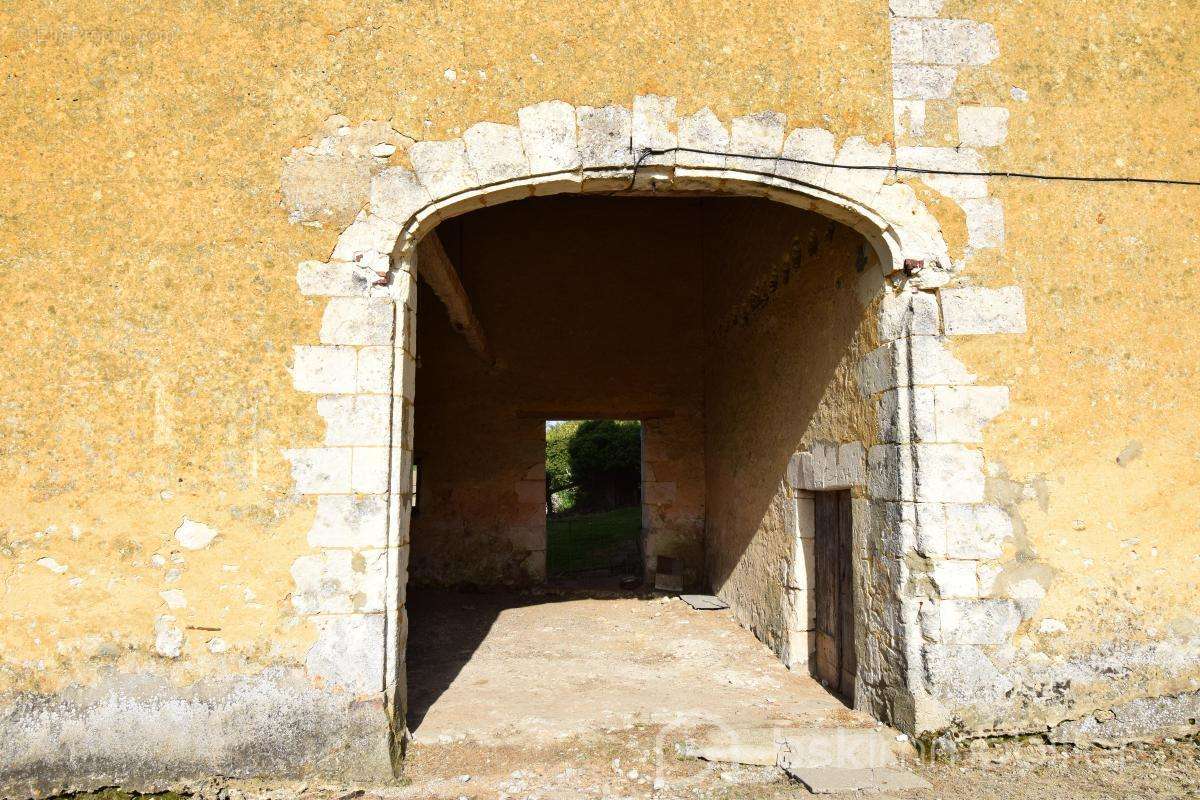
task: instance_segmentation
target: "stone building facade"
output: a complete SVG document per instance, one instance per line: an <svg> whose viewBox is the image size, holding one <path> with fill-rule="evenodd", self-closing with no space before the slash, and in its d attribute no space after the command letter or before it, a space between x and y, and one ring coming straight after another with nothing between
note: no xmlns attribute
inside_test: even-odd
<svg viewBox="0 0 1200 800"><path fill-rule="evenodd" d="M1002 172L1195 178L1197 31L1175 5L1102 2L1087 20L1055 0L1022 6L909 0L575 10L465 0L445 7L275 7L247 22L196 9L186 17L84 7L75 21L33 7L11 9L6 181L14 190L3 219L5 446L2 452L0 787L17 796L114 783L155 788L206 773L378 780L402 768L408 580L533 585L544 579L543 419L621 415L644 419L646 561L668 554L728 601L737 617L794 669L812 657L814 493L850 491L854 522L855 704L908 734L966 737L1034 733L1069 741L1194 730L1200 669L1200 455L1196 407L1197 187L997 177ZM543 356L572 334L597 356L595 375ZM414 451L422 465L421 513L412 514ZM619 322L600 330L585 297ZM54 158L69 142L83 158Z"/></svg>

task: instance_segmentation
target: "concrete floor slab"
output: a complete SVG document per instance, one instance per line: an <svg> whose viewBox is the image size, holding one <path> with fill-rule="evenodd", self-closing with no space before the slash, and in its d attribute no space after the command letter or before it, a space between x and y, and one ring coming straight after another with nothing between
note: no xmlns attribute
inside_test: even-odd
<svg viewBox="0 0 1200 800"><path fill-rule="evenodd" d="M875 721L846 707L808 675L790 671L727 611L696 611L676 598L516 594L479 594L413 591L409 598L410 634L408 669L410 692L409 726L417 743L445 743L455 741L551 741L569 736L622 729L637 724L667 725L678 731L692 729L736 748L743 730L787 732L816 727L874 728Z"/></svg>

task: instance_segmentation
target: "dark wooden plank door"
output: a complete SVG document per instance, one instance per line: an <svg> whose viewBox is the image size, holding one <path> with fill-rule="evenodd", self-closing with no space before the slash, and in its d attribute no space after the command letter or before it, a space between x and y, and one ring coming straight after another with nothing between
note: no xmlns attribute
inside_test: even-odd
<svg viewBox="0 0 1200 800"><path fill-rule="evenodd" d="M816 676L824 685L847 701L852 703L856 665L854 622L851 498L849 491L819 492L814 497L815 529L814 533L816 626Z"/></svg>

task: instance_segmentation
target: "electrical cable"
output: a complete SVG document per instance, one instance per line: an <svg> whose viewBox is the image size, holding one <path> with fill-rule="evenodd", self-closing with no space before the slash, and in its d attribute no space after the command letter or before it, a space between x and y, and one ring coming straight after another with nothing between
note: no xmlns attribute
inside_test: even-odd
<svg viewBox="0 0 1200 800"><path fill-rule="evenodd" d="M1096 183L1124 183L1200 187L1200 180L1143 177L1135 176L1098 176L1072 175L1003 170L987 171L952 170L894 165L840 164L789 157L731 153L679 146L666 148L647 148L642 150L633 168L634 179L646 158L682 152L686 153L742 159L783 162L806 166L850 170L875 171L957 177L1012 178L1054 181Z"/></svg>

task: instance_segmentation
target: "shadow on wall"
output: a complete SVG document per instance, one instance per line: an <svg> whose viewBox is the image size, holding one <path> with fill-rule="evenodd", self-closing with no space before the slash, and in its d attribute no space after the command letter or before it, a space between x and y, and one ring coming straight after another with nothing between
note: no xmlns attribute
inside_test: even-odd
<svg viewBox="0 0 1200 800"><path fill-rule="evenodd" d="M794 522L785 483L790 456L814 440L867 441L875 427L871 411L859 395L854 367L861 353L871 348L874 334L858 296L863 273L878 268L868 262L865 240L851 229L818 216L779 205L732 204L718 227L723 235L712 242L705 282L706 369L705 385L706 519L707 568L712 586L731 603L739 619L779 653L789 629L798 630L795 613L808 618L810 611L786 608L780 566L793 557Z"/></svg>

